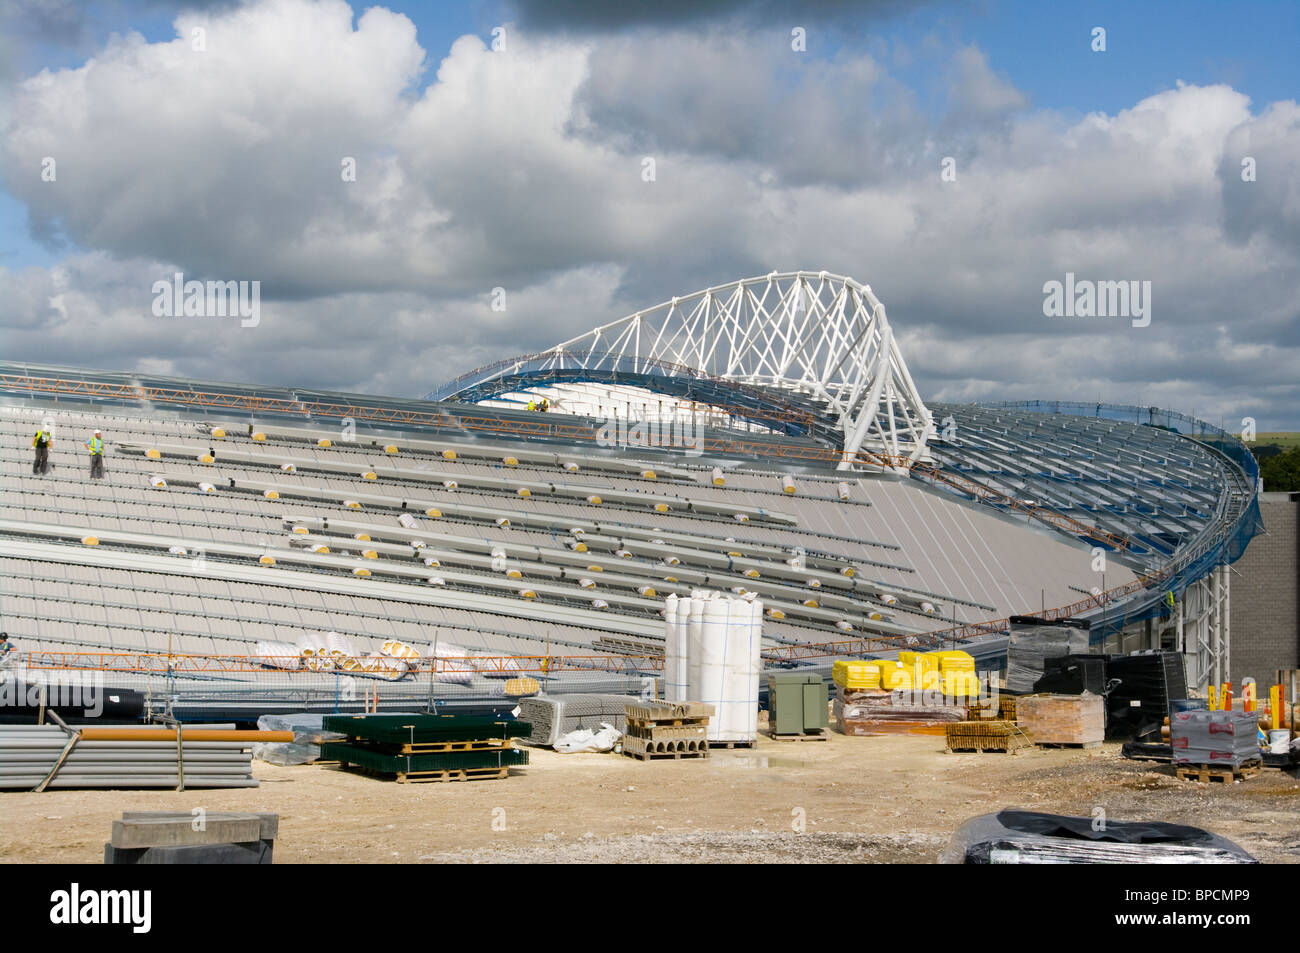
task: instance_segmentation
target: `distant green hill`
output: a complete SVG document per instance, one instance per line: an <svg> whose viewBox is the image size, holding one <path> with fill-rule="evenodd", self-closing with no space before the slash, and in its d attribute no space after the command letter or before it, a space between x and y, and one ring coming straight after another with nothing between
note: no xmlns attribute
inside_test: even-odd
<svg viewBox="0 0 1300 953"><path fill-rule="evenodd" d="M1300 433L1292 432L1277 432L1275 433L1260 433L1256 435L1255 446L1275 445L1284 450L1300 447Z"/></svg>

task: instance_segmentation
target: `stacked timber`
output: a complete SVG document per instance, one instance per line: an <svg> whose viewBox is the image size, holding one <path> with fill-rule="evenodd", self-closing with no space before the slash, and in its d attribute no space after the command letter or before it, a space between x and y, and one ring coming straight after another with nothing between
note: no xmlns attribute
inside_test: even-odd
<svg viewBox="0 0 1300 953"><path fill-rule="evenodd" d="M956 752L977 752L994 751L1014 754L1018 749L1033 745L1029 736L1012 721L993 719L949 723L945 725L945 737L948 750Z"/></svg>
<svg viewBox="0 0 1300 953"><path fill-rule="evenodd" d="M178 741L176 728L152 725L65 729L55 725L0 726L0 789L95 788L204 788L255 787L259 783L251 775L252 748L256 742L292 742L293 732L235 731L233 725L204 725L184 726Z"/></svg>
<svg viewBox="0 0 1300 953"><path fill-rule="evenodd" d="M340 762L341 767L403 783L507 778L511 767L528 764L528 753L515 746L515 739L528 737L532 728L527 722L503 721L467 715L333 715L324 717L323 728L346 735L346 741L321 743L321 759Z"/></svg>
<svg viewBox="0 0 1300 953"><path fill-rule="evenodd" d="M1105 699L1099 695L1090 694L1074 695L1037 694L1018 697L1016 710L1018 723L1040 745L1096 746L1105 738Z"/></svg>

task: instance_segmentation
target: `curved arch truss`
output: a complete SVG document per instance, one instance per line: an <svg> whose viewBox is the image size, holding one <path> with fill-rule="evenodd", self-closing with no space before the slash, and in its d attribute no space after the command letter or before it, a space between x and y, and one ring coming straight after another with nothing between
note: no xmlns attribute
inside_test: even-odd
<svg viewBox="0 0 1300 953"><path fill-rule="evenodd" d="M932 419L914 384L888 322L885 308L869 287L847 277L821 272L797 271L750 278L680 296L599 327L529 358L529 371L541 374L553 370L588 371L595 377L609 372L644 373L650 381L656 376L695 376L799 397L793 402L811 406L827 426L821 429L845 452L844 469L855 452L865 449L915 460L924 459ZM519 373L519 362L502 362L435 392L441 399L479 389L487 379Z"/></svg>

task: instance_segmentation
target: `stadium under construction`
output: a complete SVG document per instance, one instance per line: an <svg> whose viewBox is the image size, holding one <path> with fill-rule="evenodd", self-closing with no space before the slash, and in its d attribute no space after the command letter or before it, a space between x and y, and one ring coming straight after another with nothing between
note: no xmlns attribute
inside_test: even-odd
<svg viewBox="0 0 1300 953"><path fill-rule="evenodd" d="M1230 676L1229 568L1259 529L1258 468L1241 442L1204 422L1154 408L1052 402L972 405L925 402L913 382L883 306L867 285L821 271L755 277L672 299L545 350L469 372L417 400L11 363L0 364L0 573L13 672L100 672L108 685L143 692L149 709L183 718L244 718L275 711L510 709L512 679L534 678L546 692L657 693L664 668L664 598L702 588L754 595L763 602L763 665L827 675L835 658L890 655L914 647L965 648L983 669L1001 666L1011 616L1087 620L1092 644L1115 653L1155 647L1183 653L1189 685L1217 684ZM99 428L107 448L104 479L87 480L81 442ZM54 434L51 472L32 473L29 443L41 427Z"/></svg>

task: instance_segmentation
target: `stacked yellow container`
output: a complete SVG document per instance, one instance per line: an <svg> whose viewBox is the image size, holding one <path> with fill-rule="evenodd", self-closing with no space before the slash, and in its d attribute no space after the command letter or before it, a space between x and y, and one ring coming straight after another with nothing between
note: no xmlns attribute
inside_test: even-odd
<svg viewBox="0 0 1300 953"><path fill-rule="evenodd" d="M881 688L880 665L876 660L836 660L833 665L832 675L835 685L840 688L852 690L873 690Z"/></svg>
<svg viewBox="0 0 1300 953"><path fill-rule="evenodd" d="M910 651L899 651L899 663L910 672L911 680L909 687L921 690L937 690L940 682L938 659L933 654Z"/></svg>
<svg viewBox="0 0 1300 953"><path fill-rule="evenodd" d="M979 695L979 681L975 671L974 658L967 652L954 650L929 653L937 661L941 682L941 687L944 695L961 698Z"/></svg>
<svg viewBox="0 0 1300 953"><path fill-rule="evenodd" d="M910 690L913 684L913 668L901 661L889 660L883 660L878 663L880 674L880 688L888 691L892 691L897 689Z"/></svg>

